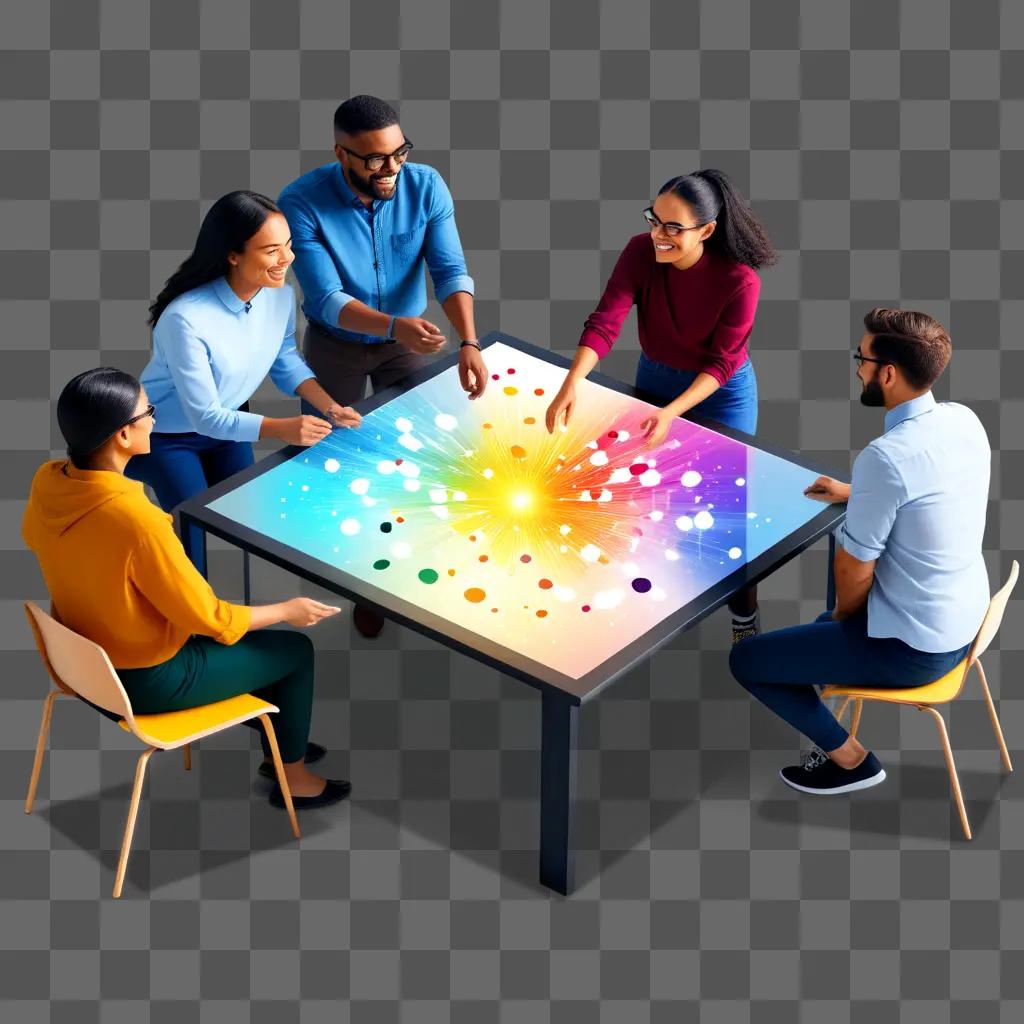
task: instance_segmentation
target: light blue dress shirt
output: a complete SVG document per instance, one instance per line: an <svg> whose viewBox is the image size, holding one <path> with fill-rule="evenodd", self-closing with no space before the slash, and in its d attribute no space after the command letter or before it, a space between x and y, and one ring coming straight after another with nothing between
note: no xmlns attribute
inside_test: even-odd
<svg viewBox="0 0 1024 1024"><path fill-rule="evenodd" d="M262 289L251 299L249 311L223 277L178 296L165 309L153 329L153 355L140 377L151 402L156 408L156 430L171 433L195 432L212 438L251 442L258 439L263 416L238 410L252 396L269 373L279 390L291 397L302 382L315 376L297 351L295 343L295 300L292 286Z"/></svg>
<svg viewBox="0 0 1024 1024"><path fill-rule="evenodd" d="M991 451L985 431L974 412L959 403L937 403L930 392L890 409L885 415L885 432L862 451L854 463L848 512L836 538L848 553L860 561L876 561L874 581L868 595L868 636L898 638L917 650L934 653L955 651L973 641L989 604L989 583L982 552L989 487Z"/></svg>
<svg viewBox="0 0 1024 1024"><path fill-rule="evenodd" d="M461 290L473 294L474 284L468 273L454 217L454 205L448 189L438 172L427 165L406 163L398 174L394 198L365 205L347 183L337 160L309 172L285 187L278 200L291 228L295 273L303 292L302 308L307 318L316 322L342 340L381 344L387 339L343 330L336 325L340 310L353 299L394 316L420 316L427 306L424 263L429 270L438 302Z"/></svg>

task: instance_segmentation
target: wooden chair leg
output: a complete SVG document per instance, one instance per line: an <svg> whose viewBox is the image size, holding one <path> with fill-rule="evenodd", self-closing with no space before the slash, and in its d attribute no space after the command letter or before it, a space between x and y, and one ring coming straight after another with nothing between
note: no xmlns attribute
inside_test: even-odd
<svg viewBox="0 0 1024 1024"><path fill-rule="evenodd" d="M837 722L841 722L847 708L851 700L850 696L841 699L834 713Z"/></svg>
<svg viewBox="0 0 1024 1024"><path fill-rule="evenodd" d="M855 699L851 716L851 725L849 732L852 737L856 737L861 718L863 703L862 699Z"/></svg>
<svg viewBox="0 0 1024 1024"><path fill-rule="evenodd" d="M125 829L113 891L113 898L120 898L127 865L145 774L145 770L149 759L157 748L149 747L140 755L137 765L134 784Z"/></svg>
<svg viewBox="0 0 1024 1024"><path fill-rule="evenodd" d="M973 663L977 671L980 684L983 691L993 729L999 746L1003 765L1007 772L1013 772L1012 762L1005 741L995 706L991 696L984 670L980 658Z"/></svg>
<svg viewBox="0 0 1024 1024"><path fill-rule="evenodd" d="M294 808L289 786L285 774L274 729L268 715L264 713L259 716L268 740L279 786L280 786L293 832L295 838L302 838Z"/></svg>
<svg viewBox="0 0 1024 1024"><path fill-rule="evenodd" d="M24 808L26 814L31 813L33 806L52 718L53 701L62 694L60 690L51 690L45 699L29 786Z"/></svg>
<svg viewBox="0 0 1024 1024"><path fill-rule="evenodd" d="M941 714L934 707L918 705L919 710L927 712L933 717L937 725L942 743L951 785L960 816L963 830L966 839L971 840L972 836L951 747L945 723Z"/></svg>
<svg viewBox="0 0 1024 1024"><path fill-rule="evenodd" d="M184 769L187 771L191 771L192 767L191 748L191 744L186 744L183 748Z"/></svg>

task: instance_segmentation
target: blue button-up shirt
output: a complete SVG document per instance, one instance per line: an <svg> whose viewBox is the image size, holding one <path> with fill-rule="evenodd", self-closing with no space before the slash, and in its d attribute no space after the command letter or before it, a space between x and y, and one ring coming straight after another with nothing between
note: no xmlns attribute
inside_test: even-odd
<svg viewBox="0 0 1024 1024"><path fill-rule="evenodd" d="M441 303L456 291L473 292L455 222L452 198L439 172L426 165L406 163L398 174L394 197L365 205L347 183L338 161L312 170L287 186L278 200L291 228L295 273L303 292L304 315L341 339L378 344L386 339L339 329L337 321L341 309L353 299L394 316L420 316L427 305L424 265L429 269L436 297Z"/></svg>
<svg viewBox="0 0 1024 1024"><path fill-rule="evenodd" d="M251 299L249 311L223 277L185 293L168 304L153 329L153 355L140 377L151 402L156 408L157 430L172 433L195 432L214 438L253 442L258 438L263 416L238 410L252 396L269 373L276 386L287 395L294 395L299 384L315 376L295 348L295 298L291 285L262 289Z"/></svg>
<svg viewBox="0 0 1024 1024"><path fill-rule="evenodd" d="M846 551L859 561L877 561L867 607L869 637L896 637L917 650L934 653L955 651L973 641L989 604L989 584L982 551L989 487L991 451L985 431L974 412L959 403L936 403L930 391L886 412L884 434L865 447L854 463L847 517L836 538Z"/></svg>

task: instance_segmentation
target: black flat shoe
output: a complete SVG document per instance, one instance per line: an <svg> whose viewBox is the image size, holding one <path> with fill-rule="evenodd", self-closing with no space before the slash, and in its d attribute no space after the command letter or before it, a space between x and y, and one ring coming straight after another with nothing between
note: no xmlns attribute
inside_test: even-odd
<svg viewBox="0 0 1024 1024"><path fill-rule="evenodd" d="M315 796L297 796L293 795L292 800L295 810L310 809L328 806L339 802L347 797L351 790L351 783L345 780L327 780L322 792ZM270 804L277 808L285 808L283 794L279 786L275 785L268 798Z"/></svg>
<svg viewBox="0 0 1024 1024"><path fill-rule="evenodd" d="M304 760L306 764L314 763L322 759L326 754L326 748L316 743L308 742ZM274 770L273 762L261 762L257 770L259 775L270 780L276 780L276 774Z"/></svg>
<svg viewBox="0 0 1024 1024"><path fill-rule="evenodd" d="M360 635L368 639L376 638L382 631L386 621L384 617L374 612L366 606L355 604L353 611L353 624Z"/></svg>

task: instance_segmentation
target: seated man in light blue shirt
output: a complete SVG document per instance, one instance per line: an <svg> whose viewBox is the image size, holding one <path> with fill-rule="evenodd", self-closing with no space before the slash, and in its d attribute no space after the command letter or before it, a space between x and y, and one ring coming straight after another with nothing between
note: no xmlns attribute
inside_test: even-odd
<svg viewBox="0 0 1024 1024"><path fill-rule="evenodd" d="M943 326L926 314L877 308L865 316L866 331L854 353L863 405L886 408L884 434L870 443L856 459L850 485L822 476L805 493L825 502L848 502L847 517L837 534L835 610L810 623L743 640L733 650L729 664L738 682L817 745L801 765L784 768L780 777L794 789L813 794L843 794L876 785L886 778L881 763L841 726L817 694L815 683L899 688L924 685L946 674L965 659L989 604L989 586L982 550L989 485L991 451L984 428L970 408L954 403L936 403L930 389L948 364L952 344Z"/></svg>
<svg viewBox="0 0 1024 1024"><path fill-rule="evenodd" d="M430 166L405 162L413 146L400 127L396 111L381 99L361 94L341 104L334 115L335 153L337 160L309 172L285 187L278 201L291 227L296 275L304 293L302 307L308 322L303 348L305 358L328 393L344 407L364 397L368 377L377 392L424 365L426 356L439 352L446 340L440 329L420 316L427 304L424 265L429 270L436 297L461 340L459 369L462 386L473 399L486 388L487 371L478 346L473 313L473 280L469 277L455 221L453 201L442 177Z"/></svg>

